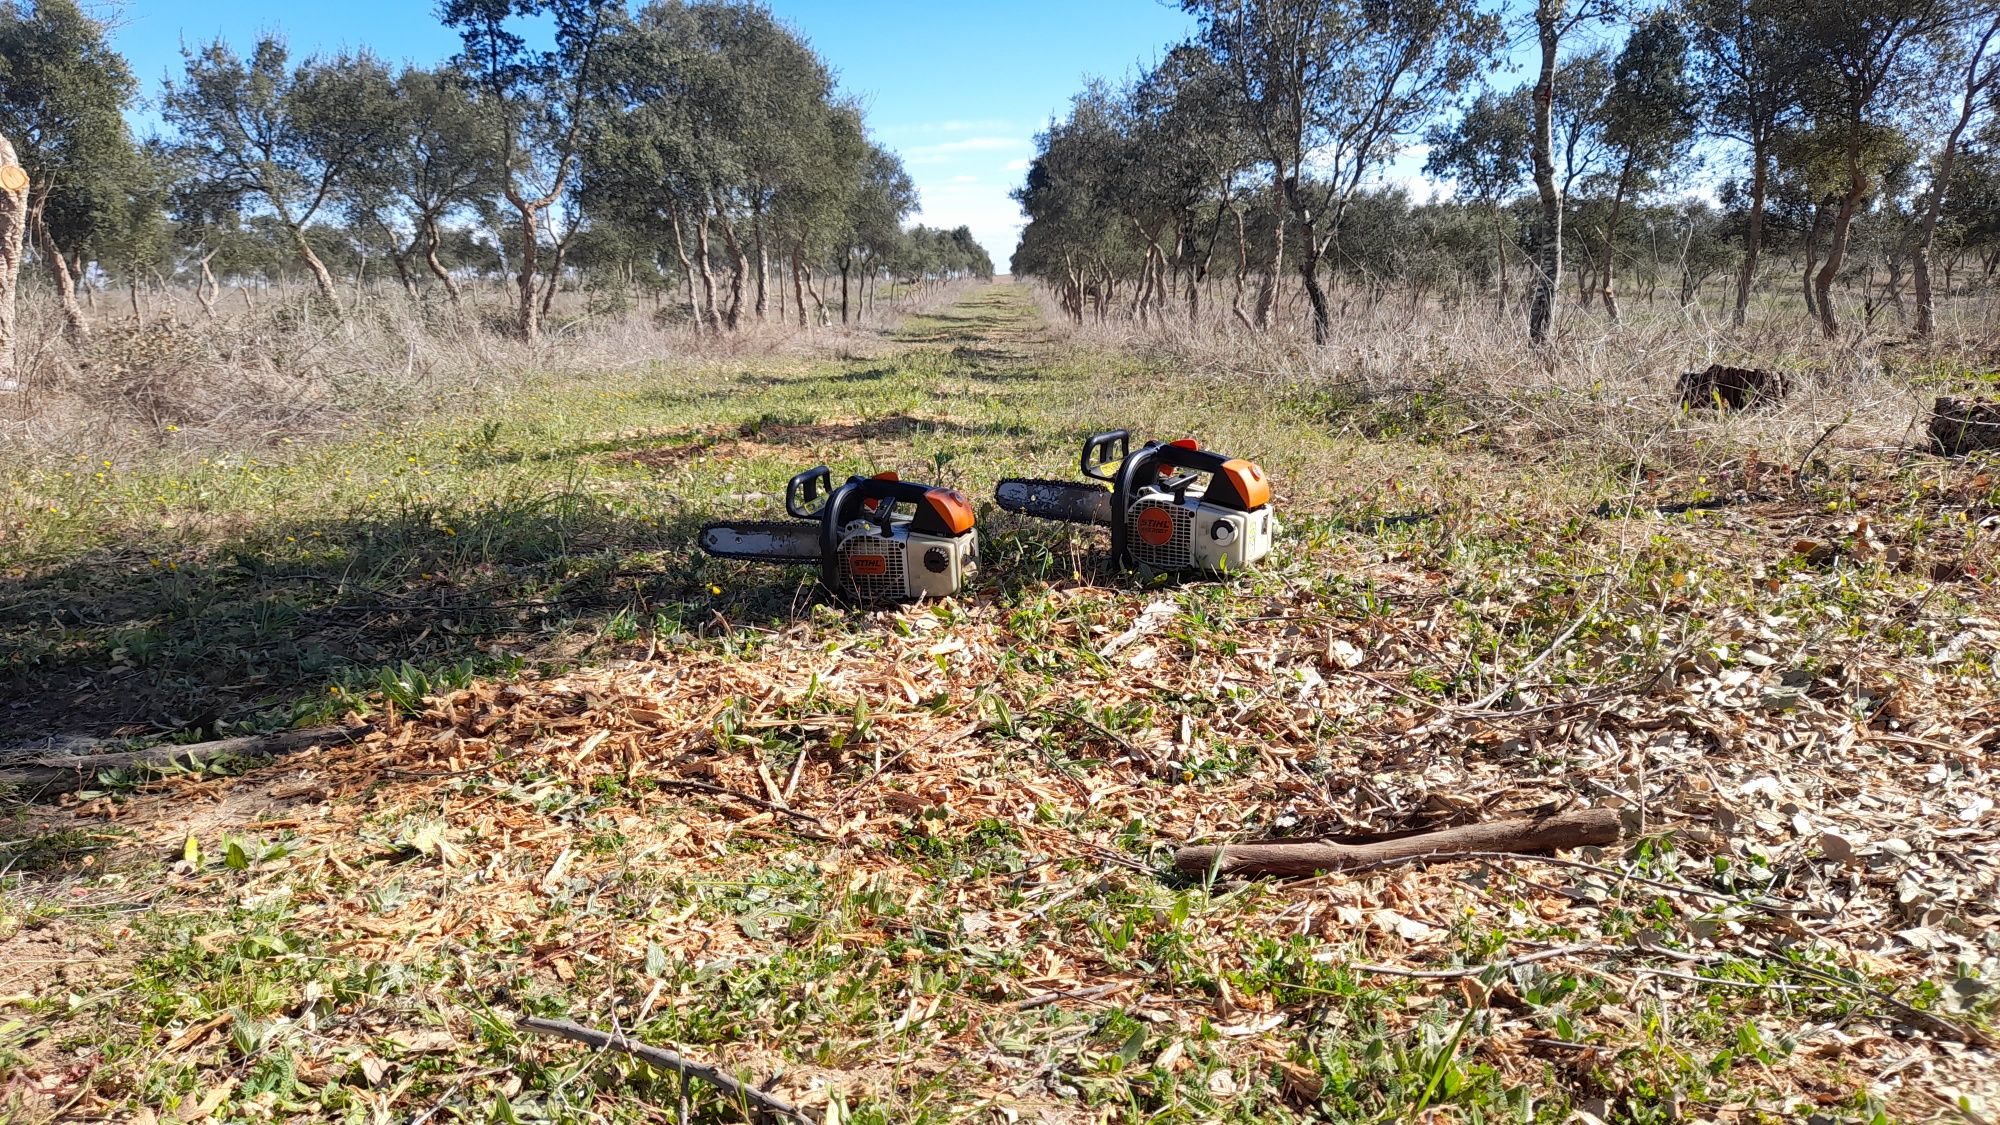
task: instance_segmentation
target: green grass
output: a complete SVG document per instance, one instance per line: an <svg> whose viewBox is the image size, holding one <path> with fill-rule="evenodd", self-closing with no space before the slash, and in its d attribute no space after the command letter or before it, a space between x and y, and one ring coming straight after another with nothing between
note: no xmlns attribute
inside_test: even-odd
<svg viewBox="0 0 2000 1125"><path fill-rule="evenodd" d="M1843 662L1913 668L1943 647L1939 625L1990 601L1975 584L1932 585L1930 562L1985 558L1957 511L1994 502L1991 485L1909 471L1826 479L1775 528L1738 528L1727 513L1618 516L1641 497L1591 450L1531 466L1473 440L1437 439L1445 406L1347 428L1325 402L1048 343L1020 291L996 286L906 325L871 359L714 363L507 390L480 412L260 450L8 467L0 500L0 696L8 734L202 732L314 723L350 710L412 712L465 685L655 653L757 664L794 622L859 664L924 638L995 628L1005 637L990 677L903 705L814 692L779 703L741 696L712 717L712 749L784 776L794 764L827 762L835 793L871 782L909 807L880 846L825 844L772 825L690 845L687 834L743 810L637 776L574 781L551 756L376 778L281 813L241 810L185 822L172 799L111 795L92 803L138 826L27 814L0 835L1 942L91 943L103 972L37 984L0 1015L0 1067L41 1074L84 1056L104 1104L173 1113L217 1095L216 1120L644 1121L737 1119L713 1094L618 1059L521 1038L503 1011L583 1018L751 1069L845 1076L824 1101L845 1122L948 1122L999 1111L1116 1121L1561 1121L1585 1106L1619 1121L1792 1118L1803 1105L1841 1122L1923 1115L1935 1105L1882 1102L1861 1065L1798 1050L1802 1028L1877 1026L1888 1012L1870 988L1944 1012L1953 978L1856 970L1813 943L1780 941L1732 896L1784 893L1805 859L1777 871L1750 851L1689 855L1648 837L1600 862L1692 888L1689 896L1533 867L1465 870L1427 882L1442 932L1424 967L1481 966L1544 945L1603 939L1624 951L1594 963L1552 960L1440 983L1366 971L1397 952L1341 909L1395 902L1375 877L1308 890L1185 878L1169 869L1167 845L1210 812L1256 831L1341 831L1352 816L1422 823L1458 775L1495 762L1519 783L1504 807L1602 796L1597 730L1470 715L1439 742L1411 742L1437 706L1521 707L1594 690L1640 700L1657 679L1790 665L1811 705L1872 715L1888 688L1827 688ZM806 573L705 560L690 545L704 519L774 514L785 478L816 462L956 485L983 502L999 475L1069 476L1080 435L1121 424L1258 458L1278 480L1287 543L1266 567L1222 584L1109 575L1091 537L982 511L983 574L964 601L894 616L854 613L818 602ZM916 714L975 731L979 752L930 777L881 776L882 724ZM1363 708L1293 706L1296 699L1351 637L1398 690ZM1096 650L1156 597L1179 607L1145 676ZM1103 1001L1016 1007L1045 973L1143 982ZM1995 672L1974 649L1938 670L1967 714L1993 695ZM1006 816L921 792L941 777L964 793L1036 794L1027 814ZM1681 973L1672 1002L1637 986L1636 963ZM1164 731L1170 744L1150 777L1118 759ZM1953 1021L1992 1027L1992 992L1949 1008ZM1839 558L1812 562L1792 538L1838 533ZM1144 681L1112 699L1078 687L1130 676ZM1905 546L1921 567L1863 548L1868 536ZM403 932L424 917L455 926L439 940ZM1701 963L1647 955L1660 949L1721 953ZM0 1092L0 1113L43 1103ZM526 881L532 902L493 897ZM1865 510L1874 531L1839 530Z"/></svg>

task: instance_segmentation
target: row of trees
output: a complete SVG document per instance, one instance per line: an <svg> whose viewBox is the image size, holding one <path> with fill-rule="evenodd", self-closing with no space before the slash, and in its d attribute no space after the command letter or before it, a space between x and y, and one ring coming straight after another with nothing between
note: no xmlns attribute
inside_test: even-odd
<svg viewBox="0 0 2000 1125"><path fill-rule="evenodd" d="M89 331L77 286L112 275L188 280L212 310L223 280L304 276L328 308L339 309L335 266L357 278L372 260L410 292L457 304L469 279L506 275L512 324L525 339L538 337L559 289L598 277L635 279L682 292L689 318L715 332L772 317L773 296L788 284L797 321L850 319L861 280L886 276L914 280L993 272L969 231L905 230L917 195L897 156L869 139L858 107L838 94L826 63L762 5L731 0L658 0L632 11L620 0L446 0L438 14L461 37L461 52L437 66L392 66L364 50L294 60L280 39L264 38L242 55L221 40L188 52L157 103L169 135L139 141L125 123L138 86L97 22L70 0L0 0L0 136L10 139L29 185L20 204L29 252L44 265L74 338Z"/></svg>
<svg viewBox="0 0 2000 1125"><path fill-rule="evenodd" d="M1579 302L1620 318L1619 276L1635 270L1655 284L1671 261L1684 304L1725 266L1736 274L1728 315L1742 325L1771 248L1796 254L1804 306L1829 337L1843 328L1833 286L1853 274L1858 250L1882 268L1881 299L1901 311L1908 279L1919 334L1934 331L1939 271L1992 279L2000 252L2000 11L1994 0L1684 0L1642 11L1617 0L1538 0L1515 27L1469 0L1383 5L1370 0L1183 0L1199 31L1123 89L1092 82L1045 134L1017 197L1029 221L1012 268L1050 281L1074 319L1121 303L1137 316L1164 315L1175 296L1196 316L1214 272L1234 266L1230 313L1248 327L1269 326L1283 276L1296 274L1318 340L1328 339L1335 310L1323 274L1378 297L1391 282L1414 292L1491 290L1503 312L1523 305L1532 339L1552 333L1567 260L1577 274ZM1419 140L1429 146L1425 173L1455 185L1449 200L1418 208L1379 180L1397 156ZM1536 76L1511 90L1488 84L1512 30L1537 44ZM1733 171L1712 203L1688 194L1703 163Z"/></svg>

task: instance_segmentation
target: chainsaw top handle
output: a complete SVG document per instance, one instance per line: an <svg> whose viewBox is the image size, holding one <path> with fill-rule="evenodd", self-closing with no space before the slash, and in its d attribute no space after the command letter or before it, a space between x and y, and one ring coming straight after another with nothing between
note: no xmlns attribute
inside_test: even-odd
<svg viewBox="0 0 2000 1125"><path fill-rule="evenodd" d="M956 491L885 477L865 477L856 475L837 488L820 511L822 580L829 590L841 590L839 548L843 529L853 520L866 517L889 529L895 504L908 503L913 510L910 531L951 538L971 531L976 521L968 499Z"/></svg>
<svg viewBox="0 0 2000 1125"><path fill-rule="evenodd" d="M967 498L953 490L890 478L854 476L837 490L829 504L831 515L829 524L837 528L865 515L876 517L886 527L895 504L908 504L912 510L912 530L924 534L955 536L971 530L975 522L973 511Z"/></svg>
<svg viewBox="0 0 2000 1125"><path fill-rule="evenodd" d="M786 509L789 514L799 519L813 519L818 517L834 491L830 469L824 465L819 465L793 476L786 486Z"/></svg>
<svg viewBox="0 0 2000 1125"><path fill-rule="evenodd" d="M1250 461L1194 447L1192 443L1169 443L1149 442L1120 469L1116 490L1124 494L1129 503L1139 486L1176 469L1209 475L1210 479L1203 492L1203 503L1243 511L1252 511L1269 504L1271 493L1269 481L1259 466ZM1186 482L1181 481L1175 492L1185 492Z"/></svg>
<svg viewBox="0 0 2000 1125"><path fill-rule="evenodd" d="M1116 465L1124 460L1129 454L1131 436L1129 430L1120 429L1091 435L1085 441L1080 460L1082 474L1088 478L1109 482L1115 481L1117 477Z"/></svg>

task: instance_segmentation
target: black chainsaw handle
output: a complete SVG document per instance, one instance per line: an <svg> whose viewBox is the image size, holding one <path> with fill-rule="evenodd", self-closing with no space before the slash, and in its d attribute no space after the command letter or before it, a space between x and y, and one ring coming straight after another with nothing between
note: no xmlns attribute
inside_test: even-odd
<svg viewBox="0 0 2000 1125"><path fill-rule="evenodd" d="M797 474L791 478L786 487L786 509L789 514L799 519L813 519L819 516L834 491L830 469L823 464Z"/></svg>
<svg viewBox="0 0 2000 1125"><path fill-rule="evenodd" d="M1129 430L1121 429L1093 434L1086 439L1080 459L1081 473L1088 478L1108 482L1115 481L1117 470L1104 471L1106 466L1116 465L1128 456L1131 436Z"/></svg>

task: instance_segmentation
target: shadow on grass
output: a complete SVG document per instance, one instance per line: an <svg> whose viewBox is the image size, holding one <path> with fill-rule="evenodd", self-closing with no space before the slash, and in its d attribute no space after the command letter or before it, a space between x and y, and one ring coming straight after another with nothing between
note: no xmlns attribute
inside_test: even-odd
<svg viewBox="0 0 2000 1125"><path fill-rule="evenodd" d="M165 541L133 541L0 582L0 745L32 743L63 735L197 737L331 720L358 702L394 699L402 706L477 676L506 674L526 666L563 666L645 646L645 638L701 625L719 611L734 621L780 619L796 606L804 577L776 567L750 575L700 554L692 545L700 517L691 511L650 520L617 514L577 491L488 504L267 524L192 557Z"/></svg>

